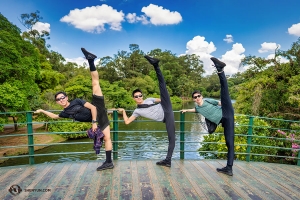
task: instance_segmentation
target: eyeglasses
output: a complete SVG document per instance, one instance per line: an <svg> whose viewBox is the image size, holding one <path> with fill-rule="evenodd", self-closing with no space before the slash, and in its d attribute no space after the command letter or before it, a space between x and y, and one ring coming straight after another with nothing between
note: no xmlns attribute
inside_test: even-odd
<svg viewBox="0 0 300 200"><path fill-rule="evenodd" d="M66 96L63 96L54 100L58 101L62 100L66 98Z"/></svg>
<svg viewBox="0 0 300 200"><path fill-rule="evenodd" d="M134 98L140 98L138 97L142 98L144 96L141 94L139 95L134 96Z"/></svg>
<svg viewBox="0 0 300 200"><path fill-rule="evenodd" d="M193 96L194 99L200 98L202 96L200 95L196 95L198 96Z"/></svg>

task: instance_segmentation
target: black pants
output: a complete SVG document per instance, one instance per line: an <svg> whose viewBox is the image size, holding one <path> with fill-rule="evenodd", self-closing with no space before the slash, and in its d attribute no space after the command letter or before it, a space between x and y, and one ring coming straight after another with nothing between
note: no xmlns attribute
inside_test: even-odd
<svg viewBox="0 0 300 200"><path fill-rule="evenodd" d="M221 89L221 98L222 118L222 125L224 128L224 133L227 149L228 147L227 161L227 165L233 166L234 154L234 112L230 96L229 95L227 80L224 72L221 73L218 73L220 81Z"/></svg>
<svg viewBox="0 0 300 200"><path fill-rule="evenodd" d="M168 135L169 144L168 148L168 152L166 158L167 159L171 159L172 157L173 151L175 147L175 124L174 115L170 98L169 94L167 90L165 81L161 71L158 65L154 65L154 66L157 76L159 83L160 95L161 101L161 105L163 109L164 113L164 123L166 124L166 128Z"/></svg>

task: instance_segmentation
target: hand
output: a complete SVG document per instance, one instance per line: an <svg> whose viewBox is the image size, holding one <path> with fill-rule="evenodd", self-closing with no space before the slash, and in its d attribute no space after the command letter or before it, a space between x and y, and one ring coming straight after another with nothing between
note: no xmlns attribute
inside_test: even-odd
<svg viewBox="0 0 300 200"><path fill-rule="evenodd" d="M187 112L187 110L179 110L183 113Z"/></svg>
<svg viewBox="0 0 300 200"><path fill-rule="evenodd" d="M119 113L120 112L124 112L126 110L122 108L118 108Z"/></svg>
<svg viewBox="0 0 300 200"><path fill-rule="evenodd" d="M44 111L43 109L39 109L34 112L35 113L40 113Z"/></svg>
<svg viewBox="0 0 300 200"><path fill-rule="evenodd" d="M95 132L97 128L97 123L93 123L92 125L92 129L94 133Z"/></svg>

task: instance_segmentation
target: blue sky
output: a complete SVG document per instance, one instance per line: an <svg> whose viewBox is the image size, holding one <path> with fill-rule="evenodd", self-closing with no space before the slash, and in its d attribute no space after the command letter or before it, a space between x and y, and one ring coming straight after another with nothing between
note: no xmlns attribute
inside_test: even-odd
<svg viewBox="0 0 300 200"><path fill-rule="evenodd" d="M262 0L258 1L242 0L110 0L89 0L85 1L77 0L0 0L0 12L11 22L25 31L19 20L21 14L34 12L38 9L43 18L40 23L35 26L37 30L45 29L49 31L51 39L47 41L51 46L51 50L59 52L69 61L80 63L84 61L80 48L84 47L99 57L112 56L121 50L129 51L129 44L137 44L146 53L156 48L170 51L178 55L195 53L203 60L206 74L210 74L213 70L209 57L215 56L228 64L224 71L228 74L233 74L244 69L238 68L241 58L250 55L265 57L271 57L277 45L282 50L290 49L292 43L296 41L300 35L300 0Z"/></svg>

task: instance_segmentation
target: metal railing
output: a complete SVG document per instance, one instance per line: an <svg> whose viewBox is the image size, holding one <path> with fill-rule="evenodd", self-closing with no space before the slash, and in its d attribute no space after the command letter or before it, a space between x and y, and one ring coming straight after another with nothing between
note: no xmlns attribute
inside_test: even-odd
<svg viewBox="0 0 300 200"><path fill-rule="evenodd" d="M280 119L242 115L237 115L234 117L243 117L244 121L248 121L248 124L236 124L236 127L247 130L243 133L236 133L235 137L246 138L246 143L235 143L235 146L246 147L244 152L235 151L235 155L245 155L248 162L251 161L251 157L257 156L268 157L272 157L295 160L297 165L300 166L300 159L299 146L300 142L299 137L299 130L292 130L290 126L293 124L300 124L300 121L295 121ZM28 140L28 145L1 146L0 149L19 148L28 148L28 154L24 155L1 156L0 159L7 159L28 157L29 161L29 164L35 164L35 157L38 156L61 155L70 154L88 154L95 153L94 151L76 152L51 153L47 154L35 154L34 149L35 146L69 145L92 143L94 142L68 142L40 144L34 144L34 138L36 135L59 134L69 134L80 133L78 132L46 132L34 133L33 128L33 124L43 124L46 122L39 122L33 121L33 111L28 111L29 112L0 113L0 115L22 114L26 114L26 122L22 123L18 123L18 125L25 125L27 128L27 133L17 134L4 134L0 135L0 140L4 138L6 139L10 139L10 137L23 136L27 136ZM200 143L198 142L185 140L185 135L192 132L186 129L186 125L190 123L199 123L199 121L189 121L185 120L186 115L192 114L194 113L182 113L178 111L173 112L179 112L180 116L178 121L174 121L179 125L179 133L180 159L185 159L185 152L194 152L213 155L222 154L226 154L226 151L211 150L209 151L198 149L194 151L185 151L185 144L194 143ZM122 131L119 130L119 123L124 121L118 119L118 111L112 111L112 128L113 158L118 160L119 148L119 144L122 142L131 142L146 143L147 141L119 141L119 135ZM256 148L273 149L285 151L294 151L294 155L283 155L252 152ZM255 130L268 130L272 132L281 131L284 137L278 137L271 135L259 135L259 131ZM280 146L272 146L258 142L253 143L253 140L261 141L264 139L267 141L282 141ZM263 120L275 124L271 126L255 125L255 119ZM203 140L205 141L199 142L203 145L212 145L216 146L221 145L225 145L225 142L212 142ZM295 146L285 147L282 145L284 142L293 144ZM222 131L218 133L213 134L213 136L223 135ZM138 120L134 123L141 123L148 120ZM73 121L59 121L57 122L69 123ZM291 136L294 133L293 137L283 134L289 132ZM14 125L12 124L0 124L1 126ZM208 134L204 132L198 134ZM79 132L84 133L85 131Z"/></svg>

